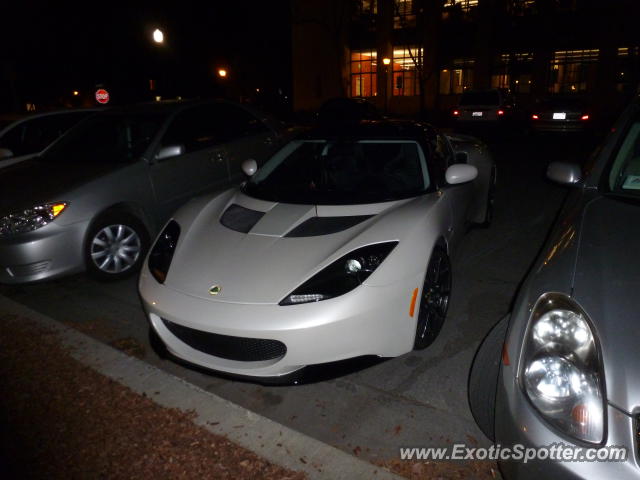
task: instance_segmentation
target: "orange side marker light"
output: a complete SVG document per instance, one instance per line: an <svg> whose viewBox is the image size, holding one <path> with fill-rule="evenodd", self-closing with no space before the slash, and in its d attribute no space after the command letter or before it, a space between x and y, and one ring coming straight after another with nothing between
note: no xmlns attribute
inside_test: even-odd
<svg viewBox="0 0 640 480"><path fill-rule="evenodd" d="M415 307L418 293L419 289L415 288L412 295L412 299L411 300L409 313L410 317L413 317L415 312Z"/></svg>
<svg viewBox="0 0 640 480"><path fill-rule="evenodd" d="M504 344L503 342L502 355L502 359L503 365L508 366L510 365L510 360L507 348L506 341Z"/></svg>

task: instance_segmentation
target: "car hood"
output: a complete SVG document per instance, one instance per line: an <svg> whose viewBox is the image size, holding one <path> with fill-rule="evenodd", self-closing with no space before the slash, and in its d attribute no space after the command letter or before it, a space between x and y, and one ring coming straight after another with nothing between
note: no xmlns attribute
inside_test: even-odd
<svg viewBox="0 0 640 480"><path fill-rule="evenodd" d="M77 187L109 172L123 167L123 164L100 164L75 162L71 164L57 163L53 164L47 163L45 159L40 157L35 157L0 169L0 215L5 215L25 208L29 208L42 203L53 201L64 201L66 193Z"/></svg>
<svg viewBox="0 0 640 480"><path fill-rule="evenodd" d="M583 307L593 322L602 349L607 396L610 403L630 413L640 407L640 376L638 372L640 361L640 256L637 252L637 244L640 237L640 203L609 197L599 196L586 205L583 217L580 243L576 264L574 283L574 297Z"/></svg>
<svg viewBox="0 0 640 480"><path fill-rule="evenodd" d="M202 206L184 207L197 211L195 218L186 220L179 214L175 217L182 229L165 285L186 294L212 301L243 303L276 304L307 279L339 257L360 246L378 242L398 240L398 232L402 230L400 224L406 216L393 214L416 199L366 205L344 206L328 206L298 205L260 201L237 192L219 196ZM313 236L291 237L291 231L313 217L332 218L361 216L359 223L332 233ZM233 230L221 224L221 217L230 205L238 205L254 211L264 212L259 221L246 233ZM214 299L208 292L212 285L221 286L221 291Z"/></svg>

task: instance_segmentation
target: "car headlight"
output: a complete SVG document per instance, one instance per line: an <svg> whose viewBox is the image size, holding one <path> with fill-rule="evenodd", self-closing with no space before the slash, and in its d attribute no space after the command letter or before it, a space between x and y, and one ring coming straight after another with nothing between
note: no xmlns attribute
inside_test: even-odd
<svg viewBox="0 0 640 480"><path fill-rule="evenodd" d="M550 424L566 434L583 441L598 444L604 441L606 418L604 383L601 352L588 316L576 302L566 295L558 293L546 293L539 298L532 312L525 340L520 368L521 385L533 405Z"/></svg>
<svg viewBox="0 0 640 480"><path fill-rule="evenodd" d="M180 233L180 228L177 221L171 220L166 226L162 232L158 237L153 247L150 252L148 259L148 268L155 279L162 284L166 279L177 244Z"/></svg>
<svg viewBox="0 0 640 480"><path fill-rule="evenodd" d="M304 283L281 301L279 305L293 305L324 300L342 295L354 289L363 283L379 266L398 243L394 241L370 245L355 250L335 261Z"/></svg>
<svg viewBox="0 0 640 480"><path fill-rule="evenodd" d="M48 224L61 214L67 207L69 203L63 202L57 202L40 205L7 215L0 219L0 237L4 237L32 231L40 228Z"/></svg>

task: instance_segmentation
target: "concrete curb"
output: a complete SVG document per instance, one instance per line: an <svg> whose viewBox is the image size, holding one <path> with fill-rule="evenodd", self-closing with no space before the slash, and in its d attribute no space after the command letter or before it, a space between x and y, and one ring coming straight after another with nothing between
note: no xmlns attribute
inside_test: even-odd
<svg viewBox="0 0 640 480"><path fill-rule="evenodd" d="M55 331L62 344L70 348L72 356L82 363L138 393L145 395L163 407L193 410L196 414L195 423L218 435L222 435L274 463L290 469L306 472L310 479L354 480L359 479L402 479L387 470L359 459L331 446L282 425L204 390L133 357L127 355L8 298L0 296L0 311L30 318L47 329Z"/></svg>

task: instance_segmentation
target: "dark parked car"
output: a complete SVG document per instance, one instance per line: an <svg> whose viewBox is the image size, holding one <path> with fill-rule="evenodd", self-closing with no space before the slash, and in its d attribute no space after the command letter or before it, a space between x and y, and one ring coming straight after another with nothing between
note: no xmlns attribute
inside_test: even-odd
<svg viewBox="0 0 640 480"><path fill-rule="evenodd" d="M462 94L458 106L453 110L452 115L455 121L460 124L474 125L495 125L507 121L513 121L516 115L515 106L512 96L501 89L490 89L486 90L465 90Z"/></svg>
<svg viewBox="0 0 640 480"><path fill-rule="evenodd" d="M538 102L531 115L529 121L529 126L533 132L584 132L590 129L594 120L591 111L587 103L584 99L577 97L551 97Z"/></svg>
<svg viewBox="0 0 640 480"><path fill-rule="evenodd" d="M379 120L383 119L383 115L374 104L363 98L333 98L325 102L318 111L317 116L318 123L329 124L335 122L357 122L361 120Z"/></svg>

